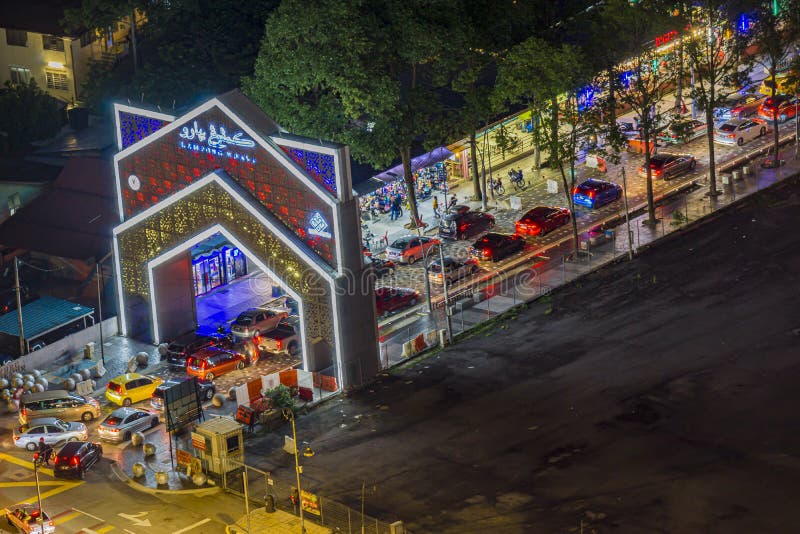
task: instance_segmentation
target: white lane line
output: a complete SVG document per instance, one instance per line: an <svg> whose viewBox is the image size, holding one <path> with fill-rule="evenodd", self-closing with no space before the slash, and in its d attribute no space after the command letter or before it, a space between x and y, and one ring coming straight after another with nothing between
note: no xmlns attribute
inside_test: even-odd
<svg viewBox="0 0 800 534"><path fill-rule="evenodd" d="M101 518L81 510L74 508L71 509L74 511L80 513L101 522L104 522L105 520Z"/></svg>
<svg viewBox="0 0 800 534"><path fill-rule="evenodd" d="M194 524L176 531L175 531L170 534L182 534L197 527L202 525L211 521L211 519L210 518L206 518Z"/></svg>

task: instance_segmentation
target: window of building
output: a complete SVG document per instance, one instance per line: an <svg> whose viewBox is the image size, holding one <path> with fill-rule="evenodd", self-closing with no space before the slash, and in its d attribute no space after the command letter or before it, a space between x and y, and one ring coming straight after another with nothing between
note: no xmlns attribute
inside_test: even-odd
<svg viewBox="0 0 800 534"><path fill-rule="evenodd" d="M6 36L7 44L11 46L27 46L27 32L23 30L6 29Z"/></svg>
<svg viewBox="0 0 800 534"><path fill-rule="evenodd" d="M31 77L31 73L30 69L24 67L16 66L10 66L10 79L13 84L26 84L30 81Z"/></svg>
<svg viewBox="0 0 800 534"><path fill-rule="evenodd" d="M69 90L67 75L65 73L49 71L46 71L46 75L47 87L49 89L64 90L65 91Z"/></svg>
<svg viewBox="0 0 800 534"><path fill-rule="evenodd" d="M64 42L62 38L57 36L44 34L42 35L43 47L46 50L50 50L64 52Z"/></svg>
<svg viewBox="0 0 800 534"><path fill-rule="evenodd" d="M95 31L89 30L80 35L80 46L83 47L87 46L95 41L96 37Z"/></svg>

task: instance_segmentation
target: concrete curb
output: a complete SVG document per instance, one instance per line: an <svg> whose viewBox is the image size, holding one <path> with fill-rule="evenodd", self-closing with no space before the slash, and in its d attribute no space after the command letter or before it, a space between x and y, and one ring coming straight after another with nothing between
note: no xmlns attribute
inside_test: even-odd
<svg viewBox="0 0 800 534"><path fill-rule="evenodd" d="M129 477L122 469L117 462L111 462L111 470L118 479L137 491L154 495L159 494L192 495L204 496L211 495L221 492L221 488L218 486L207 488L202 488L183 490L175 490L156 488L152 488L139 483Z"/></svg>

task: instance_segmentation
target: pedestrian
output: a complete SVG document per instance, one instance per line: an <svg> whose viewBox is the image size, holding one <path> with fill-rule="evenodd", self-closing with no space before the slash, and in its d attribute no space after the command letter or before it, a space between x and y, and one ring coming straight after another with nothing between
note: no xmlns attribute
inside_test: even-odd
<svg viewBox="0 0 800 534"><path fill-rule="evenodd" d="M432 204L435 219L436 218L440 218L439 208L438 197L434 194Z"/></svg>
<svg viewBox="0 0 800 534"><path fill-rule="evenodd" d="M40 437L38 448L38 454L39 460L49 466L50 456L52 452L52 448L46 443L43 437Z"/></svg>
<svg viewBox="0 0 800 534"><path fill-rule="evenodd" d="M292 486L290 495L290 499L292 506L293 513L296 515L299 515L299 510L298 506L299 502L299 494L297 488Z"/></svg>

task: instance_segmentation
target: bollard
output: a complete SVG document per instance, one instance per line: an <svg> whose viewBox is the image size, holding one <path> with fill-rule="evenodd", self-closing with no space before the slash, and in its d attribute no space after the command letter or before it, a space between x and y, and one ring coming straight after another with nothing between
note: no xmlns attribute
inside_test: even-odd
<svg viewBox="0 0 800 534"><path fill-rule="evenodd" d="M265 508L266 512L270 513L274 513L276 511L275 504L275 500L273 496L268 494L266 495L265 496Z"/></svg>
<svg viewBox="0 0 800 534"><path fill-rule="evenodd" d="M139 352L136 356L136 362L138 366L143 367L147 366L149 358L149 356L147 352Z"/></svg>
<svg viewBox="0 0 800 534"><path fill-rule="evenodd" d="M137 447L141 446L144 442L144 434L140 431L132 434L131 439L131 445L135 447Z"/></svg>
<svg viewBox="0 0 800 534"><path fill-rule="evenodd" d="M208 479L206 475L201 472L199 472L192 475L192 482L197 486L201 486L205 485Z"/></svg>
<svg viewBox="0 0 800 534"><path fill-rule="evenodd" d="M169 476L167 472L160 471L155 473L155 478L158 485L167 485L169 480Z"/></svg>
<svg viewBox="0 0 800 534"><path fill-rule="evenodd" d="M147 457L155 455L156 449L154 444L152 443L144 443L143 448L144 456Z"/></svg>
<svg viewBox="0 0 800 534"><path fill-rule="evenodd" d="M145 468L144 464L138 462L133 464L132 469L132 473L134 478L139 478L145 475Z"/></svg>
<svg viewBox="0 0 800 534"><path fill-rule="evenodd" d="M225 401L225 397L224 395L220 393L216 393L212 398L212 405L217 408L222 407Z"/></svg>

